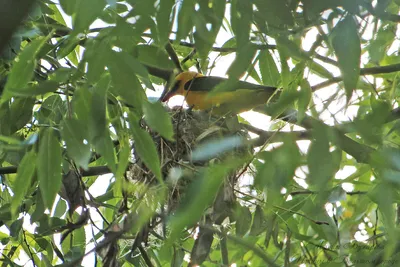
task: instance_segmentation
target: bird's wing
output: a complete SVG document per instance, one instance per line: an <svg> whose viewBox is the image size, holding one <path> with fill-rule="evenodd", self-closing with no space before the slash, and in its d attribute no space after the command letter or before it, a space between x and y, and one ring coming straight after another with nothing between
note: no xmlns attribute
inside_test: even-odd
<svg viewBox="0 0 400 267"><path fill-rule="evenodd" d="M204 76L202 77L197 77L185 83L184 88L185 90L196 91L210 92L218 85L224 82L226 82L229 80L226 78L210 76ZM259 85L243 81L238 81L232 86L228 86L227 90L223 91L235 91L239 89L260 90L276 90L277 88L275 87Z"/></svg>

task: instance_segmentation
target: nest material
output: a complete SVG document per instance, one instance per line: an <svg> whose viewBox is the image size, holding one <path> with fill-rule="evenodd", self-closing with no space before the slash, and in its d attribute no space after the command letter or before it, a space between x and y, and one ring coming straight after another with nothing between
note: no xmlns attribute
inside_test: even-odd
<svg viewBox="0 0 400 267"><path fill-rule="evenodd" d="M225 118L215 118L204 112L184 110L180 107L176 107L169 110L171 116L173 128L175 133L174 141L169 141L164 139L157 133L153 131L143 123L143 127L149 132L153 139L160 157L163 176L168 177L171 169L176 168L186 169L187 171L194 170L200 166L206 166L211 160L220 159L225 155L219 155L205 162L191 162L190 157L193 150L200 145L210 140L221 139L228 136L239 134L243 136L248 137L246 132L242 132L235 129L231 129L227 125ZM139 181L147 183L152 183L156 181L154 176L140 159L139 155L134 152L134 157L136 161L129 169L129 180L134 181ZM232 152L238 155L249 152L249 148L239 148Z"/></svg>
<svg viewBox="0 0 400 267"><path fill-rule="evenodd" d="M243 137L248 138L247 131L242 131L228 127L229 119L210 117L208 113L184 110L179 107L169 110L172 119L172 123L175 134L174 141L169 141L164 139L157 133L152 131L143 123L142 127L149 132L155 143L160 158L163 177L171 184L167 206L161 206L161 213L167 216L175 211L181 200L188 191L188 185L191 184L196 177L199 168L205 167L215 161L221 161L227 156L241 157L244 155L253 152L247 147L237 148L231 151L216 155L211 159L205 160L201 162L192 162L189 157L194 149L205 142L217 139L223 140L225 137L239 134ZM234 220L233 211L237 204L234 189L237 183L239 177L243 170L239 169L229 174L225 179L215 198L212 206L206 213L204 220L210 225L215 224L220 225L228 217ZM132 182L136 184L136 190L139 186L146 187L157 184L157 180L151 172L141 160L139 156L134 153L136 163L131 165L130 169L126 176ZM208 255L213 241L213 233L200 227L199 236L196 240L191 252L191 266L200 265ZM157 222L157 215L138 233L131 251L136 248L135 244L139 244L143 242L147 243L149 236L149 229L158 230L165 233L165 230ZM174 170L180 170L181 175L173 175ZM174 181L173 176L178 177ZM142 194L136 191L135 194Z"/></svg>
<svg viewBox="0 0 400 267"><path fill-rule="evenodd" d="M171 108L169 111L172 119L172 123L175 134L174 141L170 141L163 139L158 133L151 131L144 123L143 126L149 132L153 139L160 157L163 177L167 179L172 176L180 176L170 193L170 198L168 211L174 210L181 197L185 194L185 190L195 175L197 169L206 166L211 162L223 159L228 153L220 154L206 161L198 162L191 162L190 157L193 150L200 145L210 140L223 139L224 137L239 134L248 137L246 132L231 129L227 125L227 120L223 118L215 118L204 112L192 111L185 110L180 108ZM157 180L151 172L140 159L140 157L134 153L136 163L132 164L127 175L128 180L137 184L156 184ZM221 189L222 193L217 196L216 202L231 202L235 200L233 189L237 181L237 177L241 170L230 174L226 179L224 188ZM229 152L230 155L240 156L250 152L248 147L242 147ZM179 170L179 175L173 172Z"/></svg>

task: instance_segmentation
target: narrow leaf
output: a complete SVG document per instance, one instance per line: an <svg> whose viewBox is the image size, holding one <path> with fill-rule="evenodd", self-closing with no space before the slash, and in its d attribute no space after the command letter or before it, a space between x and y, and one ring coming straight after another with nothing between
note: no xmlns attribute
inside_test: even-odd
<svg viewBox="0 0 400 267"><path fill-rule="evenodd" d="M331 41L337 57L340 70L342 75L346 93L348 101L351 96L354 89L356 88L359 77L360 71L360 61L361 51L360 40L357 29L358 27L352 16L348 14L348 16L337 24L334 29L331 36Z"/></svg>
<svg viewBox="0 0 400 267"><path fill-rule="evenodd" d="M154 142L149 133L139 127L139 119L134 116L131 112L128 116L129 116L130 128L134 141L134 146L135 150L141 159L145 164L153 173L156 177L159 180L160 184L164 184L161 172L160 160Z"/></svg>
<svg viewBox="0 0 400 267"><path fill-rule="evenodd" d="M89 141L86 139L87 134L84 127L82 127L80 122L74 118L64 120L61 133L63 138L66 143L68 156L75 161L76 164L84 169L87 169L91 155L90 146L86 143L84 143L84 140Z"/></svg>
<svg viewBox="0 0 400 267"><path fill-rule="evenodd" d="M279 85L280 75L278 69L274 60L272 56L268 50L264 50L259 53L258 59L259 57L259 66L262 79L264 85L274 86L278 86Z"/></svg>
<svg viewBox="0 0 400 267"><path fill-rule="evenodd" d="M178 25L177 40L185 39L185 38L189 33L191 30L193 25L192 18L191 18L193 14L196 1L192 0L183 0L180 6L178 14Z"/></svg>
<svg viewBox="0 0 400 267"><path fill-rule="evenodd" d="M18 167L17 175L15 179L13 189L14 195L11 202L11 212L14 218L17 214L18 208L22 203L25 196L28 190L31 185L32 179L35 171L36 163L36 154L33 148L30 152L26 153Z"/></svg>
<svg viewBox="0 0 400 267"><path fill-rule="evenodd" d="M297 118L300 123L303 119L305 115L305 113L311 100L312 94L311 86L310 85L308 81L303 79L300 84L301 88L298 100L298 109Z"/></svg>
<svg viewBox="0 0 400 267"><path fill-rule="evenodd" d="M171 119L169 115L165 110L165 109L160 102L151 103L147 101L143 101L143 109L144 117L147 123L152 130L157 131L160 135L169 140L173 140L174 133L172 124Z"/></svg>
<svg viewBox="0 0 400 267"><path fill-rule="evenodd" d="M172 24L171 15L173 7L175 1L171 0L163 0L165 1L160 1L160 2L156 16L157 28L158 37L160 45L163 45L168 42L169 37L171 30Z"/></svg>
<svg viewBox="0 0 400 267"><path fill-rule="evenodd" d="M59 143L56 137L53 129L49 128L43 131L41 137L39 141L40 142L39 151L37 159L37 168L39 180L39 186L42 194L43 200L45 207L51 209L56 195L59 190L61 186L61 177L62 179L61 170L62 172L61 165L62 158L61 155L61 148Z"/></svg>
<svg viewBox="0 0 400 267"><path fill-rule="evenodd" d="M105 0L78 0L75 6L75 11L73 17L73 21L74 31L77 33L83 32L84 30L88 29L91 24L96 20L103 10L106 4Z"/></svg>
<svg viewBox="0 0 400 267"><path fill-rule="evenodd" d="M2 101L8 100L14 95L14 91L20 88L30 88L26 86L31 80L33 76L34 69L36 65L36 56L42 46L46 42L47 38L39 38L29 43L21 53L15 60L10 72L2 97Z"/></svg>

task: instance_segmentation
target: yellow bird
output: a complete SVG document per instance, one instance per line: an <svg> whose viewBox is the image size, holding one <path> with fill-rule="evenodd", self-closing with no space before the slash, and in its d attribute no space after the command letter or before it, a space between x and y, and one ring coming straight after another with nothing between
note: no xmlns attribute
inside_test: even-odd
<svg viewBox="0 0 400 267"><path fill-rule="evenodd" d="M235 82L234 86L230 86L226 91L216 92L212 92L216 86L229 80L225 78L210 76L205 76L196 72L189 71L181 73L176 76L175 81L171 89L161 96L160 100L164 102L176 95L181 95L185 97L185 100L190 107L196 110L210 110L213 114L218 115L235 114L249 110L260 105L265 104L277 89L276 87L260 85L242 81Z"/></svg>

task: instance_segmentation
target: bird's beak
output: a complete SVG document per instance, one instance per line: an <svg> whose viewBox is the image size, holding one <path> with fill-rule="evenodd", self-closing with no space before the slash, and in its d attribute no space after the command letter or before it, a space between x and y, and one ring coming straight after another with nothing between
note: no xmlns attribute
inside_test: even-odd
<svg viewBox="0 0 400 267"><path fill-rule="evenodd" d="M174 95L172 91L171 90L167 91L169 90L164 90L164 91L160 97L159 99L161 102L165 102L167 101ZM168 89L167 87L166 89Z"/></svg>

